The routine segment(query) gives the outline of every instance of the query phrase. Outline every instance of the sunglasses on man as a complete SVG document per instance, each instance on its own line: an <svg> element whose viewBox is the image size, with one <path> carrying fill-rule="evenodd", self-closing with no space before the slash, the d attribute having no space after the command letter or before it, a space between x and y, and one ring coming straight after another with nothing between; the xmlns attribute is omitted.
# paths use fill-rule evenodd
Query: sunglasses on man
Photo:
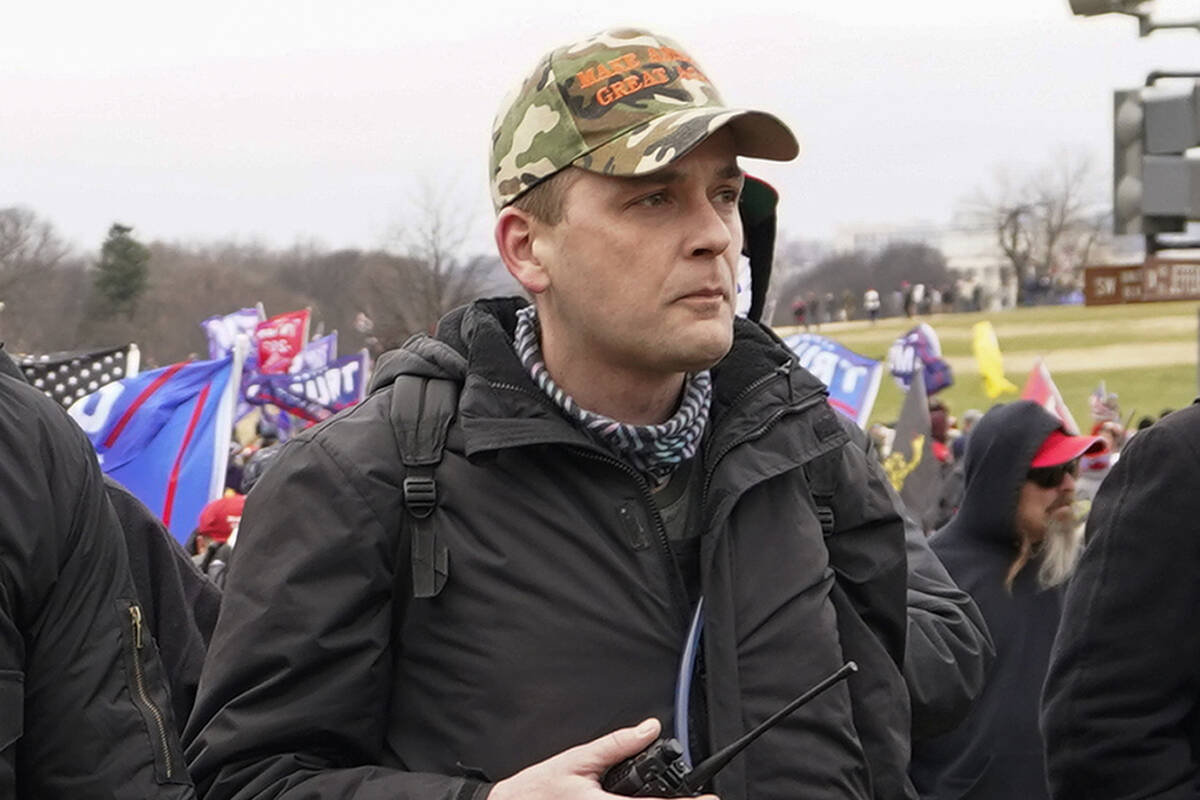
<svg viewBox="0 0 1200 800"><path fill-rule="evenodd" d="M1027 480L1031 481L1040 487L1046 489L1055 488L1061 485L1067 474L1077 478L1079 464L1079 460L1075 459L1055 466L1031 468L1027 474Z"/></svg>

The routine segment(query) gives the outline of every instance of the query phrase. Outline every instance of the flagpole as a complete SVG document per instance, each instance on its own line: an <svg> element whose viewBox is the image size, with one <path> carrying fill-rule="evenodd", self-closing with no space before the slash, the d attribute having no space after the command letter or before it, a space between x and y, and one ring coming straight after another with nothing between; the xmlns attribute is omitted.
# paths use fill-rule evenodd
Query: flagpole
<svg viewBox="0 0 1200 800"><path fill-rule="evenodd" d="M135 343L130 343L128 351L125 375L122 377L134 377L138 375L140 371L140 350Z"/></svg>
<svg viewBox="0 0 1200 800"><path fill-rule="evenodd" d="M223 495L228 464L230 439L234 429L234 412L241 389L241 377L249 345L249 338L244 334L237 334L230 357L232 360L230 372L224 395L218 408L217 417L215 422L213 470L210 482L208 501L217 499Z"/></svg>

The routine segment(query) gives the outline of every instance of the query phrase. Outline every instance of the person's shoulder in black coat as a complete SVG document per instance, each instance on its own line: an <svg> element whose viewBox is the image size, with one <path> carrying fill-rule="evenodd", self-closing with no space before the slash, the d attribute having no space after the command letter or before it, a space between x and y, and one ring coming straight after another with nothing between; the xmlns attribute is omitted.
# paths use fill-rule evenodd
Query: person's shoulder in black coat
<svg viewBox="0 0 1200 800"><path fill-rule="evenodd" d="M197 569L182 547L152 512L124 487L109 478L104 478L107 495L116 512L125 538L133 580L151 632L157 644L170 685L176 722L181 732L193 705L205 656L219 612L221 599L219 588Z"/></svg>
<svg viewBox="0 0 1200 800"><path fill-rule="evenodd" d="M119 523L105 493L94 450L82 432L54 402L20 380L0 374L0 797L127 797L190 798L194 795L179 745L162 667L135 592Z"/></svg>
<svg viewBox="0 0 1200 800"><path fill-rule="evenodd" d="M1200 406L1194 405L1137 434L1097 492L1087 527L1088 543L1069 589L1042 702L1042 721L1052 795L1057 800L1084 799L1199 798L1200 787L1200 630L1195 622L1200 609L1200 538L1195 527L1200 516Z"/></svg>

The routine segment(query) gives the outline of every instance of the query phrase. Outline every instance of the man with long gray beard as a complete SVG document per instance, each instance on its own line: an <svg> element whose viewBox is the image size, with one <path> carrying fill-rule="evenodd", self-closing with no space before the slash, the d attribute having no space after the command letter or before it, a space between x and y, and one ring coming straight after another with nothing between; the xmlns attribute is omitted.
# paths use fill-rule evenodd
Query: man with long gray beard
<svg viewBox="0 0 1200 800"><path fill-rule="evenodd" d="M955 518L931 537L931 546L958 585L975 599L991 632L996 650L996 661L981 694L965 721L950 733L914 744L910 774L923 800L1014 798L1037 800L1048 797L1045 763L1038 726L1038 702L1062 608L1062 587L1074 567L1082 541L1074 506L1078 458L1105 450L1101 438L1068 435L1059 419L1031 400L995 407L978 422L966 450L964 499Z"/></svg>

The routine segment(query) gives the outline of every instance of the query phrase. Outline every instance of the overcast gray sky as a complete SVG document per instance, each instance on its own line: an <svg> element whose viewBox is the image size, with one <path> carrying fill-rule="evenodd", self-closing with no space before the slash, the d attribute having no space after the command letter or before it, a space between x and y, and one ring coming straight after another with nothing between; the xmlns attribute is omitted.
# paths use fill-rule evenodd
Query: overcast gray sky
<svg viewBox="0 0 1200 800"><path fill-rule="evenodd" d="M794 164L745 163L782 190L781 227L792 236L827 237L844 223L946 222L965 193L988 183L996 168L1044 163L1063 147L1089 152L1109 173L1112 89L1138 85L1152 68L1200 69L1200 32L1167 30L1139 40L1133 19L1115 16L1086 19L1071 16L1067 0L759 0L667 2L460 2L456 0L214 0L197 4L120 0L109 3L6 0L0 34L0 205L28 205L80 248L95 249L114 219L134 226L141 239L256 239L274 246L314 239L331 247L380 245L392 226L403 222L423 181L442 185L474 220L473 247L488 247L491 217L486 188L486 145L497 102L544 50L601 29L626 24L649 27L678 39L703 66L731 105L758 107L781 116L799 134L805 153ZM1158 0L1164 14L1200 13L1195 0Z"/></svg>

